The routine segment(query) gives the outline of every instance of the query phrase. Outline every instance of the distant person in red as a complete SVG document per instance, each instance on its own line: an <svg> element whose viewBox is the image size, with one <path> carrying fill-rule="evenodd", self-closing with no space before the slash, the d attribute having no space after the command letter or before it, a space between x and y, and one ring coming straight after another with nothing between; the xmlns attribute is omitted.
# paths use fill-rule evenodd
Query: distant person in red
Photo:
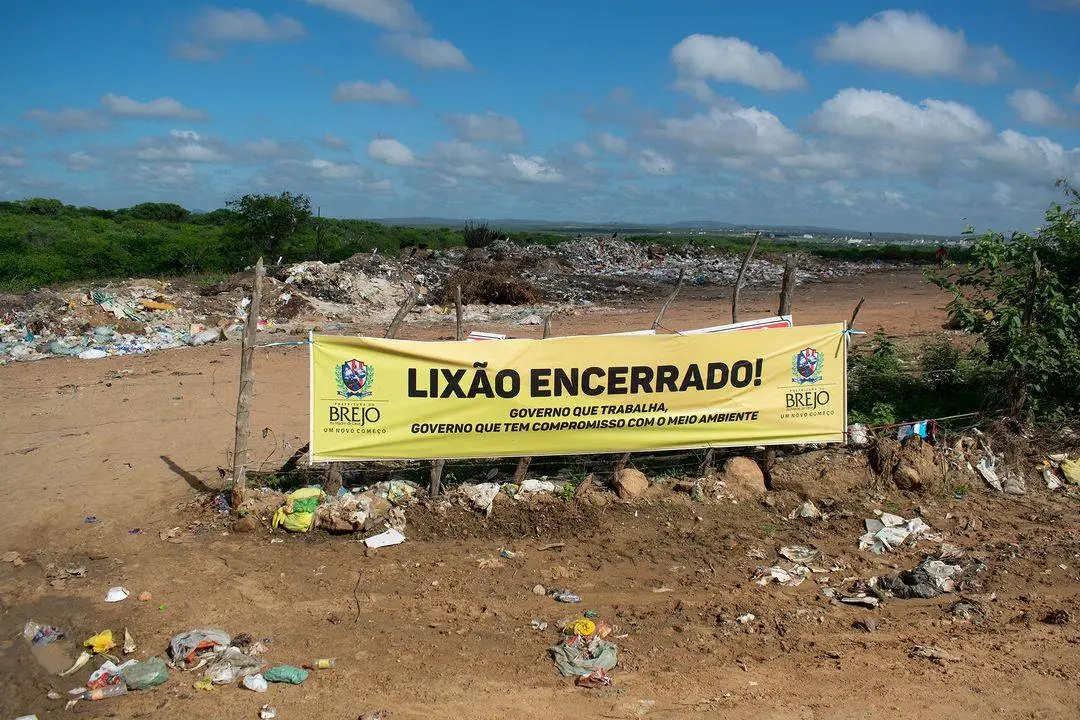
<svg viewBox="0 0 1080 720"><path fill-rule="evenodd" d="M944 246L939 246L936 252L935 256L937 267L941 268L948 257L948 249Z"/></svg>

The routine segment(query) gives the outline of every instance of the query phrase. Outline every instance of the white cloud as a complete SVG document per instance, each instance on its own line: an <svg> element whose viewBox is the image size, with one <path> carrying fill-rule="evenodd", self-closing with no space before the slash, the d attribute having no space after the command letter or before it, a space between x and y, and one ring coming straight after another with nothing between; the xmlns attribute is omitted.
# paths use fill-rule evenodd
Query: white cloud
<svg viewBox="0 0 1080 720"><path fill-rule="evenodd" d="M525 136L517 120L511 116L505 116L493 111L488 111L484 114L450 114L445 117L445 121L454 128L458 138L469 141L482 142L493 142L515 144L524 142Z"/></svg>
<svg viewBox="0 0 1080 720"><path fill-rule="evenodd" d="M632 102L634 94L632 89L624 86L617 86L608 94L608 99L619 104L628 104Z"/></svg>
<svg viewBox="0 0 1080 720"><path fill-rule="evenodd" d="M564 181L564 176L555 168L546 162L544 157L537 155L526 157L512 153L507 156L522 180L530 182L543 183L557 183Z"/></svg>
<svg viewBox="0 0 1080 720"><path fill-rule="evenodd" d="M64 162L70 172L84 172L90 170L96 162L90 155L82 151L78 151L68 155Z"/></svg>
<svg viewBox="0 0 1080 720"><path fill-rule="evenodd" d="M1066 150L1063 146L1044 137L1032 137L1008 128L1000 133L994 142L986 144L979 148L978 154L984 159L1015 174L1047 182L1052 182L1062 178L1076 178L1080 170L1080 148Z"/></svg>
<svg viewBox="0 0 1080 720"><path fill-rule="evenodd" d="M368 157L376 161L395 166L410 166L415 164L415 157L409 148L394 138L375 138L369 144L367 150Z"/></svg>
<svg viewBox="0 0 1080 720"><path fill-rule="evenodd" d="M462 177L479 178L491 175L494 158L488 150L461 140L453 140L436 143L433 148L432 161L441 168L446 174Z"/></svg>
<svg viewBox="0 0 1080 720"><path fill-rule="evenodd" d="M409 90L397 86L389 80L385 79L376 84L363 81L347 82L336 85L333 97L335 102L369 102L383 104L410 104L415 101Z"/></svg>
<svg viewBox="0 0 1080 720"><path fill-rule="evenodd" d="M764 90L787 90L805 87L806 82L802 74L787 68L775 54L761 50L740 38L695 34L682 39L671 51L671 59L682 76L693 79L738 83Z"/></svg>
<svg viewBox="0 0 1080 720"><path fill-rule="evenodd" d="M306 166L315 172L313 173L321 179L328 180L343 180L357 178L364 174L363 168L358 163L337 163L323 159L316 158L309 161Z"/></svg>
<svg viewBox="0 0 1080 720"><path fill-rule="evenodd" d="M44 129L50 132L58 132L84 130L89 131L98 131L107 129L109 124L106 118L94 110L65 107L55 112L42 109L32 109L26 112L23 118L39 122Z"/></svg>
<svg viewBox="0 0 1080 720"><path fill-rule="evenodd" d="M344 14L348 15L388 30L405 31L426 31L426 25L408 0L305 0L308 4L320 6Z"/></svg>
<svg viewBox="0 0 1080 720"><path fill-rule="evenodd" d="M236 9L228 10L212 7L206 7L195 21L193 28L196 35L202 39L229 42L269 42L293 40L304 36L306 32L302 24L294 19L278 14L268 19L251 9Z"/></svg>
<svg viewBox="0 0 1080 720"><path fill-rule="evenodd" d="M194 62L214 62L220 60L224 56L221 51L210 47L202 43L193 41L182 41L173 47L173 55L177 58Z"/></svg>
<svg viewBox="0 0 1080 720"><path fill-rule="evenodd" d="M595 155L595 151L584 141L578 141L573 144L572 148L575 153L579 156L587 159L591 158Z"/></svg>
<svg viewBox="0 0 1080 720"><path fill-rule="evenodd" d="M467 71L473 69L463 52L447 40L404 34L385 36L382 43L390 50L422 67L429 69L462 70Z"/></svg>
<svg viewBox="0 0 1080 720"><path fill-rule="evenodd" d="M994 82L1014 64L999 47L974 45L968 43L962 30L953 30L937 25L923 13L888 10L875 14L856 25L840 24L835 31L818 46L817 55L821 60L847 62L922 76L938 75L962 78L978 82Z"/></svg>
<svg viewBox="0 0 1080 720"><path fill-rule="evenodd" d="M715 107L707 113L694 115L688 118L670 118L662 120L657 135L698 151L727 156L766 155L776 155L797 152L804 146L799 136L784 125L774 114L751 107L738 107L731 110Z"/></svg>
<svg viewBox="0 0 1080 720"><path fill-rule="evenodd" d="M230 160L230 154L225 146L217 140L201 135L194 130L170 130L169 138L143 140L134 152L134 157L139 160L190 163L222 163Z"/></svg>
<svg viewBox="0 0 1080 720"><path fill-rule="evenodd" d="M145 102L136 101L129 97L109 93L101 97L100 101L105 110L114 116L148 118L161 118L195 120L204 120L209 118L204 112L184 106L179 102L169 97L163 97Z"/></svg>
<svg viewBox="0 0 1080 720"><path fill-rule="evenodd" d="M22 168L25 164L25 159L21 151L14 149L5 149L0 146L0 168Z"/></svg>
<svg viewBox="0 0 1080 720"><path fill-rule="evenodd" d="M135 182L152 185L175 186L188 185L196 179L196 173L193 165L186 162L159 163L152 165L139 165L129 178Z"/></svg>
<svg viewBox="0 0 1080 720"><path fill-rule="evenodd" d="M1080 103L1080 81L1078 81L1076 85L1073 89L1069 96L1069 100L1075 103Z"/></svg>
<svg viewBox="0 0 1080 720"><path fill-rule="evenodd" d="M324 134L320 141L321 144L328 149L346 151L350 149L350 143L346 140L328 132Z"/></svg>
<svg viewBox="0 0 1080 720"><path fill-rule="evenodd" d="M1056 103L1052 98L1037 90L1028 88L1015 90L1008 97L1009 102L1022 121L1040 125L1055 126L1070 126L1076 124L1076 119Z"/></svg>
<svg viewBox="0 0 1080 720"><path fill-rule="evenodd" d="M655 176L665 176L674 174L675 170L675 164L672 159L650 149L645 149L638 158L637 162L647 174Z"/></svg>
<svg viewBox="0 0 1080 720"><path fill-rule="evenodd" d="M992 130L991 125L971 108L956 102L926 99L918 105L912 104L895 95L879 91L847 88L826 101L814 115L813 120L817 128L827 133L848 137L934 144L973 142L988 136Z"/></svg>
<svg viewBox="0 0 1080 720"><path fill-rule="evenodd" d="M628 153L628 144L625 138L619 137L606 132L602 132L597 135L596 140L601 149L608 153L620 155Z"/></svg>

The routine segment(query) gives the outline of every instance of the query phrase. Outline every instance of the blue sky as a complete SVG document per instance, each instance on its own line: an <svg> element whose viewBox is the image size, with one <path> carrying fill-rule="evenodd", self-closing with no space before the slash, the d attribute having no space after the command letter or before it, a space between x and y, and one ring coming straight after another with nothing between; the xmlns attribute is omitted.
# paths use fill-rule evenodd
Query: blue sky
<svg viewBox="0 0 1080 720"><path fill-rule="evenodd" d="M50 195L74 204L117 207L154 199L207 210L242 192L304 191L328 215L356 217L421 216L639 222L711 219L744 223L801 224L918 232L958 232L968 221L978 227L1032 228L1057 192L1053 181L1080 174L1080 0L960 0L875 6L862 2L721 3L702 0L547 2L396 0L268 0L238 5L159 0L80 3L41 0L6 4L0 26L0 61L8 69L0 96L0 199Z"/></svg>

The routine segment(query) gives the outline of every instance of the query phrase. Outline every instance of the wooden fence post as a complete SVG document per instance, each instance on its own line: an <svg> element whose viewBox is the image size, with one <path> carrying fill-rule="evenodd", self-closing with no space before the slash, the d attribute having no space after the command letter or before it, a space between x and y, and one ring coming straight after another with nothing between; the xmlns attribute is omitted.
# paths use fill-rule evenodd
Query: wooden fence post
<svg viewBox="0 0 1080 720"><path fill-rule="evenodd" d="M250 428L250 411L254 381L252 365L255 347L264 272L263 259L259 258L255 266L252 293L241 345L240 380L235 421L235 430L231 498L231 507L237 512L244 501L246 488L246 475L248 459L248 447Z"/></svg>
<svg viewBox="0 0 1080 720"><path fill-rule="evenodd" d="M531 463L532 457L520 457L514 476L514 484L519 485L525 480ZM543 324L542 340L550 337L551 331L551 322L554 310L545 316Z"/></svg>
<svg viewBox="0 0 1080 720"><path fill-rule="evenodd" d="M668 308L678 294L684 281L685 268L680 268L679 274L675 288L660 308L652 327L654 331L658 328L662 328L662 320Z"/></svg>
<svg viewBox="0 0 1080 720"><path fill-rule="evenodd" d="M792 298L796 279L795 276L795 260L792 255L788 255L785 260L779 304L778 315L785 316L791 314Z"/></svg>
<svg viewBox="0 0 1080 720"><path fill-rule="evenodd" d="M755 233L753 241L744 258L737 276L732 297L732 323L738 323L738 310L737 306L742 283L746 271L760 239L760 232Z"/></svg>
<svg viewBox="0 0 1080 720"><path fill-rule="evenodd" d="M436 459L433 464L430 472L429 491L429 496L433 498L438 496L441 492L441 479L444 469L446 463L446 459ZM455 302L456 318L455 339L460 342L464 339L463 320L463 307L461 290L461 286L457 285L455 292Z"/></svg>
<svg viewBox="0 0 1080 720"><path fill-rule="evenodd" d="M457 284L456 289L455 301L456 313L456 324L455 339L460 342L464 339L463 322L463 308L462 301L461 286Z"/></svg>

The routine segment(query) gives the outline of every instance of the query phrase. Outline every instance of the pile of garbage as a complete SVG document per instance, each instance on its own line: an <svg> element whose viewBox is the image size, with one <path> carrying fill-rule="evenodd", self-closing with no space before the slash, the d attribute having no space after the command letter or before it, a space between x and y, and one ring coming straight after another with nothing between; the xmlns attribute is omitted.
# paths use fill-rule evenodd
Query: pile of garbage
<svg viewBox="0 0 1080 720"><path fill-rule="evenodd" d="M268 646L246 634L231 636L225 631L208 628L190 630L171 637L165 658L153 656L143 660L131 659L121 662L117 652L117 642L111 629L104 630L85 640L79 657L65 669L50 668L60 677L72 676L96 658L102 659L101 665L91 672L83 685L69 689L66 710L83 700L97 701L126 694L131 691L146 691L166 683L172 670L191 674L195 689L210 690L217 686L237 684L259 693L266 693L269 683L301 684L309 677L309 671L331 669L337 664L334 658L315 659L299 667L265 662ZM40 625L31 619L24 627L23 636L40 662L48 667L46 652L50 650L61 659L65 655L53 644L66 636L58 627ZM135 641L125 627L123 634L122 654L129 655L136 651ZM264 706L260 712L264 718L274 717L271 706ZM64 696L51 691L49 698L59 700Z"/></svg>
<svg viewBox="0 0 1080 720"><path fill-rule="evenodd" d="M591 688L607 686L613 683L609 673L617 664L618 646L606 639L615 632L615 628L590 610L584 616L561 621L557 624L560 634L560 641L548 649L560 674L565 677L574 677L576 686Z"/></svg>

